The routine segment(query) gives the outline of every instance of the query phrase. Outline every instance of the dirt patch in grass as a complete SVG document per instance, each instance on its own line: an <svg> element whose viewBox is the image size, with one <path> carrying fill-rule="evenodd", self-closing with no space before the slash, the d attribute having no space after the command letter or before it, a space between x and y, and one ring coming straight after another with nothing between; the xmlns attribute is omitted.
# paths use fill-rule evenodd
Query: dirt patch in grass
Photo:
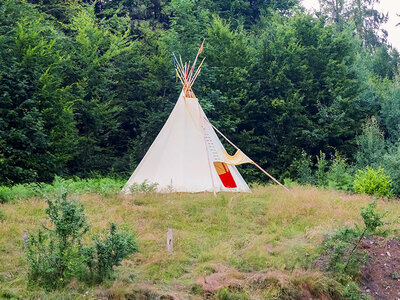
<svg viewBox="0 0 400 300"><path fill-rule="evenodd" d="M400 242L392 238L372 237L374 238L364 239L360 245L360 248L366 252L368 256L368 262L362 269L362 281L361 286L365 293L369 295L375 299L386 300L400 299Z"/></svg>

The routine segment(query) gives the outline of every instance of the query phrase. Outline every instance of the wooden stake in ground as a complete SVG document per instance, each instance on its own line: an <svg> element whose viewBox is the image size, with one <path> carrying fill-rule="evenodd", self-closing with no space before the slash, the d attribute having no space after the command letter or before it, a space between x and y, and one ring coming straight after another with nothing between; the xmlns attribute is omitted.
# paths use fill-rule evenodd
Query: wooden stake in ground
<svg viewBox="0 0 400 300"><path fill-rule="evenodd" d="M167 251L170 253L174 252L173 251L173 236L172 229L168 229L167 234Z"/></svg>
<svg viewBox="0 0 400 300"><path fill-rule="evenodd" d="M22 251L24 251L26 247L27 237L27 231L24 231L23 234L23 242Z"/></svg>

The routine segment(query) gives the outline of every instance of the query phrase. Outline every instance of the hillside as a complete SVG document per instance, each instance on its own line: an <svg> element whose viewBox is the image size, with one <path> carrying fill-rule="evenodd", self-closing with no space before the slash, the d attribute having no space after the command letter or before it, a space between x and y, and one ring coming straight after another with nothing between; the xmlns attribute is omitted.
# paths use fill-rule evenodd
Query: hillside
<svg viewBox="0 0 400 300"><path fill-rule="evenodd" d="M36 287L27 288L27 265L22 249L22 231L34 232L44 220L45 202L40 198L1 204L2 218L0 222L0 294L3 298L74 299L158 299L186 299L218 298L223 299L274 299L291 298L339 299L343 288L327 274L317 269L313 260L320 255L320 247L325 235L344 225L352 226L356 223L362 224L359 209L368 204L372 198L307 187L293 187L289 194L277 186L254 187L251 194L220 194L215 198L210 194L172 194L168 195L146 194L125 195L112 194L103 196L96 194L70 195L70 199L75 199L83 204L92 226L89 236L101 232L112 220L127 230L133 230L137 233L139 244L139 253L133 255L120 266L115 274L116 278L97 286L87 286L74 281L60 291L48 293ZM396 201L378 201L378 211L389 211L384 220L393 222L400 213L400 207ZM174 249L171 255L166 250L166 234L169 227L174 231ZM394 230L397 225L390 225Z"/></svg>

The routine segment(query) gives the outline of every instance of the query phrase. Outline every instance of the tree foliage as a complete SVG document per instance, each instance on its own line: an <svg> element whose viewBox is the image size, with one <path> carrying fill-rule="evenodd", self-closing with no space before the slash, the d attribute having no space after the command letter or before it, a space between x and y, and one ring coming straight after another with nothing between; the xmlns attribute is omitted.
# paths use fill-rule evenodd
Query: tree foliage
<svg viewBox="0 0 400 300"><path fill-rule="evenodd" d="M399 139L397 108L399 54L381 39L378 31L385 18L376 14L375 1L321 1L322 10L316 17L306 13L298 6L298 0L272 1L211 1L207 0L163 1L138 0L132 1L32 1L5 0L0 5L0 184L52 181L54 175L69 175L88 176L93 173L131 173L146 152L170 113L180 90L173 68L172 52L179 53L188 60L194 56L202 38L206 39L204 54L207 58L194 90L211 121L252 158L278 177L296 177L296 163L304 154L312 158L312 166L321 151L331 158L337 151L353 163L362 126L368 117L376 116L386 138L392 143ZM252 166L243 166L246 180L264 180ZM318 183L325 185L326 181L319 176Z"/></svg>

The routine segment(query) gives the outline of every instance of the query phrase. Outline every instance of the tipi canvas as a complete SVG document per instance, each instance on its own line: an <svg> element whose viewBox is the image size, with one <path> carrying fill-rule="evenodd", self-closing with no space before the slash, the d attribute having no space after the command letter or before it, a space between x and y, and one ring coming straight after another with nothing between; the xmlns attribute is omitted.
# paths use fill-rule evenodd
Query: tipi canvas
<svg viewBox="0 0 400 300"><path fill-rule="evenodd" d="M193 96L192 92L188 93L183 90L173 110L161 131L136 169L126 184L123 190L128 194L132 186L145 182L156 185L157 192L201 192L205 191L214 192L226 191L239 192L250 192L250 189L234 165L229 165L225 162L226 154L225 150L199 104L199 99L186 97L186 95Z"/></svg>
<svg viewBox="0 0 400 300"><path fill-rule="evenodd" d="M122 190L126 193L132 192L132 188L144 183L155 184L157 192L200 192L207 191L216 193L221 191L242 192L250 192L249 188L235 166L245 163L251 163L278 184L284 186L248 157L244 153L209 122L191 88L201 70L204 58L196 70L195 69L198 56L203 50L204 40L192 65L188 63L183 64L181 58L178 60L174 54L176 69L176 74L183 86L182 92L173 110L164 126L140 163ZM238 151L232 156L227 154L214 129Z"/></svg>

